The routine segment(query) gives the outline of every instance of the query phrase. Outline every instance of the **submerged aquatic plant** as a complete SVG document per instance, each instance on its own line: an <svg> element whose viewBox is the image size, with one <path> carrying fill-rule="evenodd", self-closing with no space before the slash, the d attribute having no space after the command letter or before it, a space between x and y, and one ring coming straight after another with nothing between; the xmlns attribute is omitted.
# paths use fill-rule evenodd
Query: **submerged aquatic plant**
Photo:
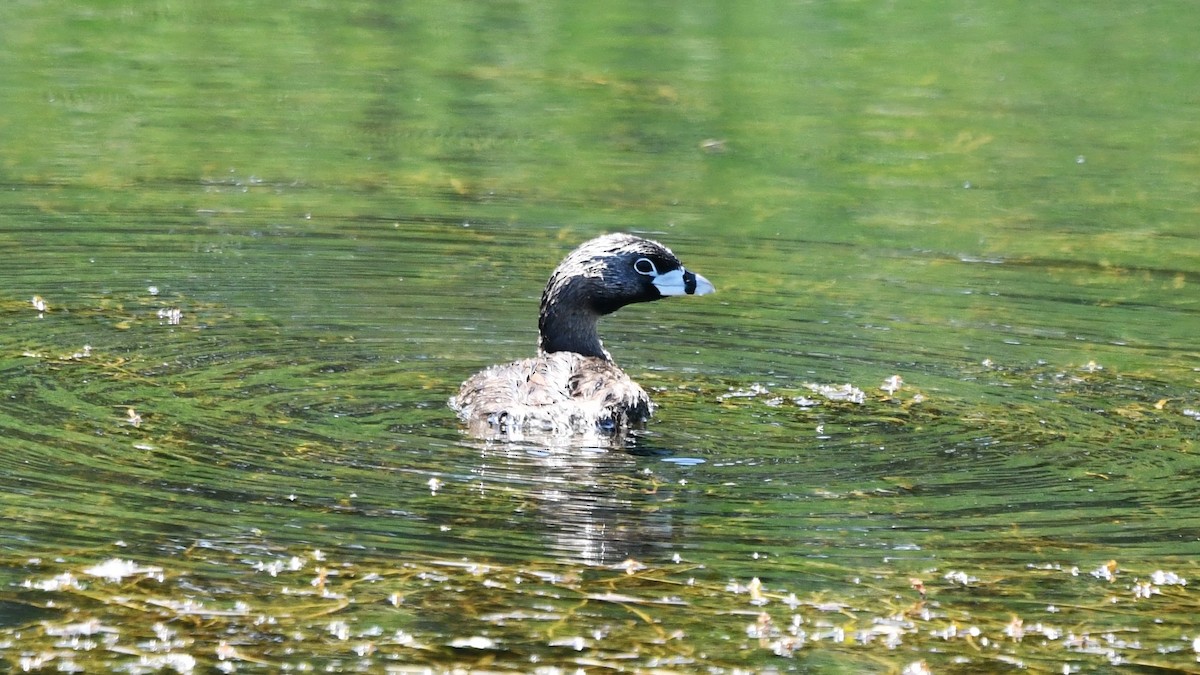
<svg viewBox="0 0 1200 675"><path fill-rule="evenodd" d="M5 660L24 670L73 669L189 672L211 668L265 671L293 668L370 670L390 664L421 663L440 668L530 669L535 667L670 668L770 667L777 658L922 672L945 666L990 669L1006 663L1059 671L1128 664L1187 671L1197 659L1191 618L1200 614L1200 600L1176 571L1117 572L1111 581L1057 563L989 573L927 570L915 578L881 568L868 575L819 562L792 569L794 576L825 579L823 590L802 591L780 582L714 580L715 571L684 562L656 566L634 561L606 568L544 563L508 565L490 561L415 559L397 563L365 556L264 549L260 555L240 561L211 550L163 570L116 558L74 568L5 559L4 565L29 569L23 592L4 596L39 618L0 627ZM1009 613L1007 595L1044 589L1030 596L1020 616ZM216 572L230 565L241 565L250 575ZM1138 589L1152 582L1158 592L1147 595Z"/></svg>

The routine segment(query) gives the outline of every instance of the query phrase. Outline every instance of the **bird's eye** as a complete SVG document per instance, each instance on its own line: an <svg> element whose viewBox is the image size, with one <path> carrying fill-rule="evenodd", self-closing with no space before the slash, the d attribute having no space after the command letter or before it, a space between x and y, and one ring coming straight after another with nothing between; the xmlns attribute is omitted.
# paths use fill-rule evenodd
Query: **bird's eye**
<svg viewBox="0 0 1200 675"><path fill-rule="evenodd" d="M657 276L658 272L653 262L647 258L640 258L634 263L633 268L637 273L648 276Z"/></svg>

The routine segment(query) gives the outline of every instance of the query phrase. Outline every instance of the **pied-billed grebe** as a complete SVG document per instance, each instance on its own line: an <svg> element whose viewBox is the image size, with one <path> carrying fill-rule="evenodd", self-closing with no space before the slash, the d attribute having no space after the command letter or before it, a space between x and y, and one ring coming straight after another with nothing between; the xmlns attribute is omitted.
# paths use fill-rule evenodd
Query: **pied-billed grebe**
<svg viewBox="0 0 1200 675"><path fill-rule="evenodd" d="M654 408L646 392L614 363L597 335L597 319L624 306L676 295L702 295L714 292L714 286L703 277L688 271L670 250L657 242L627 234L610 234L587 241L569 254L551 274L540 303L538 356L488 368L467 379L449 404L476 434L536 432L574 434L614 431L648 419Z"/></svg>

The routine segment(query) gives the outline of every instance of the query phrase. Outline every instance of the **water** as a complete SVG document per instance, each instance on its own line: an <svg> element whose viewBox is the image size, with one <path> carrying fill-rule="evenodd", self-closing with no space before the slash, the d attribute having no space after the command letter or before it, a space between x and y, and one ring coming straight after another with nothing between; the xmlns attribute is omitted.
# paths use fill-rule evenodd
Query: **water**
<svg viewBox="0 0 1200 675"><path fill-rule="evenodd" d="M480 668L977 672L1016 663L1051 672L1196 667L1198 348L1196 63L1186 3L1124 8L767 5L487 3L421 7L309 3L282 12L250 3L11 6L1 10L0 186L1 358L0 659L8 669L197 670ZM718 294L629 307L601 323L606 346L661 406L654 422L620 449L484 442L463 435L445 401L479 367L533 354L538 296L550 269L578 242L613 229L653 235L718 287ZM864 403L830 402L807 385L857 386Z"/></svg>

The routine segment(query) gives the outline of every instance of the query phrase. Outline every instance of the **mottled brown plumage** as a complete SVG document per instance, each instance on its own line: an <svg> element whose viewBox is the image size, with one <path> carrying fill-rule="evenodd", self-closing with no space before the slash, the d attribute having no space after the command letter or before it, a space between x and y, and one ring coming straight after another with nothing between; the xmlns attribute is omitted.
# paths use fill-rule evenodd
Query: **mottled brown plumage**
<svg viewBox="0 0 1200 675"><path fill-rule="evenodd" d="M597 336L597 319L629 304L656 300L671 295L712 293L713 286L701 276L688 272L670 250L658 243L628 234L610 234L586 242L569 254L552 273L541 300L538 356L488 368L469 378L449 404L474 433L484 435L536 432L560 435L615 431L647 420L654 409L647 393L615 364Z"/></svg>

